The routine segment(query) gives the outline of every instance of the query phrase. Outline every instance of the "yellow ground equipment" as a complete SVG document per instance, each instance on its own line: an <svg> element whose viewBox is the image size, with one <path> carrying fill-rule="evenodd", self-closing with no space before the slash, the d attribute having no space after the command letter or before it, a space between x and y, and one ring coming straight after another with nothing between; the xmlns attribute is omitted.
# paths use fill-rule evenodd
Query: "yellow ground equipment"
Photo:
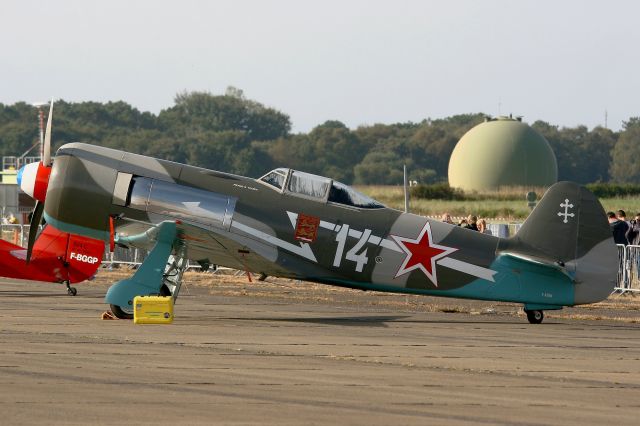
<svg viewBox="0 0 640 426"><path fill-rule="evenodd" d="M174 315L173 314L173 298L170 296L136 296L134 299L134 324L167 324L172 323Z"/></svg>

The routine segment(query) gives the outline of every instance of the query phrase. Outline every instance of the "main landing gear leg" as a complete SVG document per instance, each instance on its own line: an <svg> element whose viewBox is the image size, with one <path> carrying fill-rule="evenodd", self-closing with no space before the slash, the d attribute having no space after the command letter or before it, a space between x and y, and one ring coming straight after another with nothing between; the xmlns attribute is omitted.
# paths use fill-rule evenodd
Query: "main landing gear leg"
<svg viewBox="0 0 640 426"><path fill-rule="evenodd" d="M165 273L167 262L171 254L177 234L176 222L165 221L141 235L129 237L129 241L137 239L146 241L155 240L156 244L145 260L132 277L115 283L109 288L105 297L105 302L109 304L114 315L121 319L133 319L133 300L136 295L156 295L168 292L165 288Z"/></svg>
<svg viewBox="0 0 640 426"><path fill-rule="evenodd" d="M182 280L183 275L187 267L188 262L183 253L177 253L179 254L169 256L163 275L163 284L161 290L161 295L166 296L173 296L174 302L176 301L181 288Z"/></svg>

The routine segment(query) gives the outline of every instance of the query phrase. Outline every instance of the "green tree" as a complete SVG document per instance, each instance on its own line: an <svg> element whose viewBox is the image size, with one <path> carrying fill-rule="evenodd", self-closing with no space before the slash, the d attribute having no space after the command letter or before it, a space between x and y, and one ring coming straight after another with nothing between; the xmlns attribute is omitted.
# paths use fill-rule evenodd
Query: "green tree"
<svg viewBox="0 0 640 426"><path fill-rule="evenodd" d="M389 151L375 151L367 154L359 164L355 166L354 171L356 184L398 185L403 183L404 178L403 171L403 160L396 153Z"/></svg>
<svg viewBox="0 0 640 426"><path fill-rule="evenodd" d="M0 104L0 154L4 156L19 156L30 148L39 141L39 133L37 125L37 112L35 108L23 102L19 102L13 105L8 105Z"/></svg>
<svg viewBox="0 0 640 426"><path fill-rule="evenodd" d="M353 181L353 167L359 162L366 153L361 144L356 134L339 121L328 121L316 127L307 135L296 135L292 137L280 138L268 147L268 153L275 165L289 167L311 173L324 175L349 184Z"/></svg>
<svg viewBox="0 0 640 426"><path fill-rule="evenodd" d="M63 143L81 141L233 173L257 176L276 166L283 166L331 177L344 182L398 184L402 182L402 166L407 165L410 179L425 183L446 181L451 152L463 134L483 120L483 114L463 114L415 123L411 122L362 126L352 131L339 120L325 121L307 133L290 134L291 123L288 115L246 98L241 89L229 87L223 96L204 92L186 92L175 95L175 105L162 111L157 115L141 111L124 102L56 102L53 132L54 150ZM550 142L558 161L560 179L584 183L610 180L633 181L636 154L638 118L631 118L621 135L600 127L590 130L583 126L563 128L539 121L532 125ZM38 142L37 109L23 102L12 105L0 105L0 152L4 155L20 155Z"/></svg>
<svg viewBox="0 0 640 426"><path fill-rule="evenodd" d="M174 131L181 129L185 131L196 129L211 131L219 131L236 130L245 132L251 140L271 140L285 136L289 133L291 126L289 117L282 113L257 102L248 100L234 92L230 95L217 96L207 92L184 92L175 96L175 106L162 111L159 115L158 120L162 129Z"/></svg>
<svg viewBox="0 0 640 426"><path fill-rule="evenodd" d="M609 170L611 162L611 151L617 139L617 134L608 129L597 127L590 131L586 126L578 126L574 128L559 128L542 121L536 121L531 127L542 134L549 143L555 153L558 166L558 179L574 181L580 183L604 182L610 179Z"/></svg>
<svg viewBox="0 0 640 426"><path fill-rule="evenodd" d="M543 121L537 121L533 123L532 128L540 133L549 143L556 157L558 168L558 180L563 181L565 180L574 181L576 176L575 171L578 167L579 160L577 147L568 141L563 139L562 135L557 126L555 126Z"/></svg>
<svg viewBox="0 0 640 426"><path fill-rule="evenodd" d="M322 174L337 180L349 183L353 182L353 167L360 162L364 155L363 150L357 135L352 132L342 123L338 121L328 121L314 128L308 135L313 147L312 152L313 158L307 158L313 163L314 172Z"/></svg>
<svg viewBox="0 0 640 426"><path fill-rule="evenodd" d="M640 158L640 117L634 117L623 123L623 130L620 135L618 140L613 149L611 169L611 176L614 181L624 183L640 183L640 161L637 160Z"/></svg>

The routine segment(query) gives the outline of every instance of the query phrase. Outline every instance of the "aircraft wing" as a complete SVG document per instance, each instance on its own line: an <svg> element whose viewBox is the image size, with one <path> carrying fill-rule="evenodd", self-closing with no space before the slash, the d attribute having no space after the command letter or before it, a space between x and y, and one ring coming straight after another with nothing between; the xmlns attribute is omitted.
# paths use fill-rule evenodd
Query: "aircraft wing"
<svg viewBox="0 0 640 426"><path fill-rule="evenodd" d="M254 229L237 223L234 232L214 227L206 227L200 224L183 221L177 221L177 235L174 244L174 251L181 256L198 262L202 264L224 265L232 268L271 275L295 276L276 263L278 256L278 248L268 241L267 233L263 231L257 231L262 238L257 238L249 232L243 232L238 229ZM155 225L150 223L146 225L136 221L119 227L115 242L120 245L140 248L151 250L155 244L156 231L160 224Z"/></svg>

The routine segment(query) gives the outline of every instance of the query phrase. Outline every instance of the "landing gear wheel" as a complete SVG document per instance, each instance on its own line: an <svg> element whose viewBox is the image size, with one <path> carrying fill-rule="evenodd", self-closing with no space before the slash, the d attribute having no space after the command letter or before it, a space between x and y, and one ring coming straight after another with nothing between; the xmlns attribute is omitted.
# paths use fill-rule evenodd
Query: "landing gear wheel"
<svg viewBox="0 0 640 426"><path fill-rule="evenodd" d="M544 318L544 315L542 310L524 310L527 315L528 321L532 324L541 324Z"/></svg>
<svg viewBox="0 0 640 426"><path fill-rule="evenodd" d="M122 319L130 320L133 319L133 312L132 308L123 308L120 306L111 304L110 307L112 312L117 318Z"/></svg>
<svg viewBox="0 0 640 426"><path fill-rule="evenodd" d="M64 281L64 283L66 286L68 295L72 296L76 296L77 292L76 288L70 286L70 282L68 281Z"/></svg>

